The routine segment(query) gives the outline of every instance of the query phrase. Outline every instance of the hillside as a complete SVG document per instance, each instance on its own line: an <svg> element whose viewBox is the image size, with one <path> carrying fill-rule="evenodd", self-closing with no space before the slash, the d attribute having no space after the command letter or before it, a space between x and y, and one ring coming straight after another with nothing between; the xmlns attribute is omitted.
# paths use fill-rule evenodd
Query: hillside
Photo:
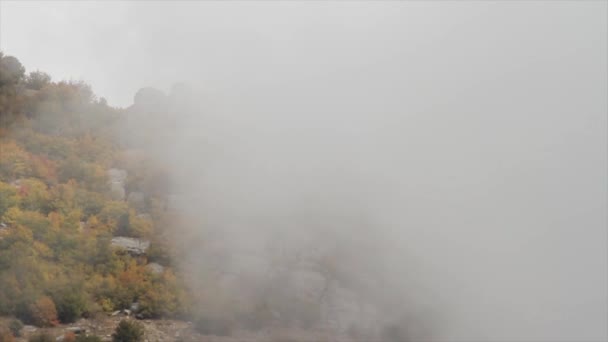
<svg viewBox="0 0 608 342"><path fill-rule="evenodd" d="M162 187L166 175L141 153L129 148L119 136L118 127L124 123L124 110L108 106L103 98L97 99L88 85L78 82L53 82L44 72L32 72L26 75L24 68L15 57L0 55L0 315L14 316L27 324L46 327L125 309L133 309L140 318L177 317L188 314L188 296L162 239L168 214L166 187ZM141 245L141 249L130 248L129 244Z"/></svg>
<svg viewBox="0 0 608 342"><path fill-rule="evenodd" d="M0 86L0 315L5 317L0 325L3 338L10 342L12 325L27 324L24 340L44 330L56 337L71 329L81 329L110 341L111 332L123 318L143 320L148 341L179 339L197 341L216 336L221 341L243 338L250 340L366 340L380 337L390 341L404 341L404 327L419 334L424 325L395 320L377 290L382 285L379 274L361 251L374 249L374 240L355 240L345 228L368 231L365 220L325 211L323 203L308 204L293 212L279 209L269 215L239 212L243 199L264 196L260 193L245 194L247 186L236 186L206 169L229 164L242 157L229 140L234 138L233 125L203 116L206 127L200 128L201 114L194 96L186 86L176 86L169 95L148 87L136 92L133 105L127 108L111 108L102 97L98 99L86 83L69 81L54 82L43 71L27 72L15 57L1 55Z"/></svg>

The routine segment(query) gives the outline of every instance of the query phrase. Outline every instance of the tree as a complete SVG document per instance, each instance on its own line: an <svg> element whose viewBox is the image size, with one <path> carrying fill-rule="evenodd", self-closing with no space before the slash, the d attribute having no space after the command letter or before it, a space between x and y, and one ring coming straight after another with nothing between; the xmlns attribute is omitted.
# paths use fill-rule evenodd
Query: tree
<svg viewBox="0 0 608 342"><path fill-rule="evenodd" d="M75 287L64 287L53 294L53 298L57 308L58 319L63 323L71 323L82 316L86 309L86 300L82 289L79 288Z"/></svg>
<svg viewBox="0 0 608 342"><path fill-rule="evenodd" d="M18 59L12 56L4 56L0 51L0 88L9 85L14 85L23 79L25 73L25 69Z"/></svg>
<svg viewBox="0 0 608 342"><path fill-rule="evenodd" d="M37 300L29 306L30 316L33 324L37 326L44 327L55 326L59 323L58 319L57 312L55 305L51 298L47 296L42 296Z"/></svg>
<svg viewBox="0 0 608 342"><path fill-rule="evenodd" d="M30 89L39 90L50 83L51 79L50 75L44 72L38 70L29 73L25 80L25 86Z"/></svg>
<svg viewBox="0 0 608 342"><path fill-rule="evenodd" d="M122 320L119 324L112 336L112 342L139 342L143 341L144 335L144 329L141 323L135 321L127 320Z"/></svg>
<svg viewBox="0 0 608 342"><path fill-rule="evenodd" d="M17 204L17 200L16 191L14 187L4 182L0 182L0 217L11 207L15 206Z"/></svg>
<svg viewBox="0 0 608 342"><path fill-rule="evenodd" d="M20 199L20 207L25 210L40 211L45 213L49 211L50 201L51 197L48 191L46 184L37 179L30 178L22 180L18 192Z"/></svg>
<svg viewBox="0 0 608 342"><path fill-rule="evenodd" d="M23 328L23 324L20 320L14 319L16 320L12 320L9 325L9 328L12 334L17 337L21 336L21 331Z"/></svg>

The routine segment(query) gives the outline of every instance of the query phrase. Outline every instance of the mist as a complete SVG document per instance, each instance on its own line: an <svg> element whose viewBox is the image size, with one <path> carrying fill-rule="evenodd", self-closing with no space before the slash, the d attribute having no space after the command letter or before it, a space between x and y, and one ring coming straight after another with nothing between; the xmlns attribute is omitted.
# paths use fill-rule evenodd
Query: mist
<svg viewBox="0 0 608 342"><path fill-rule="evenodd" d="M146 147L169 171L175 207L191 220L187 231L175 235L176 245L188 246L181 261L193 288L218 287L226 299L213 304L232 312L264 295L278 313L291 311L281 305L298 296L311 271L301 271L299 261L331 262L331 271L316 264L312 268L331 286L355 297L357 315L324 309L318 324L345 332L359 326L365 339L387 338L382 329L392 325L406 331L398 336L411 341L603 341L608 339L607 168L608 58L606 2L251 2L0 2L0 49L16 55L31 69L47 70L54 78L82 78L112 105L138 110L133 97L141 87L160 88L166 126L135 117L124 136L162 136L157 144ZM209 274L231 273L224 277L210 285ZM318 303L332 302L323 296Z"/></svg>

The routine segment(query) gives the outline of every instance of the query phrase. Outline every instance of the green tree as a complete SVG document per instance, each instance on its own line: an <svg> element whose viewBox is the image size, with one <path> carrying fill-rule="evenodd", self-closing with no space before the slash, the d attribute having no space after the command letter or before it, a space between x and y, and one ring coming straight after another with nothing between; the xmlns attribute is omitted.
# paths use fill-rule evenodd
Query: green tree
<svg viewBox="0 0 608 342"><path fill-rule="evenodd" d="M4 56L0 51L0 88L9 85L14 85L21 81L25 74L25 69L18 59L12 56Z"/></svg>
<svg viewBox="0 0 608 342"><path fill-rule="evenodd" d="M21 336L21 331L23 328L23 324L20 320L16 319L14 320L12 320L9 324L9 328L12 334L17 337Z"/></svg>
<svg viewBox="0 0 608 342"><path fill-rule="evenodd" d="M142 324L138 322L130 320L122 320L119 324L112 336L112 342L139 342L143 341L144 335L144 329Z"/></svg>
<svg viewBox="0 0 608 342"><path fill-rule="evenodd" d="M72 287L62 287L62 288L53 293L51 297L55 303L59 320L63 323L71 323L81 317L86 310L87 303L85 295L83 292L82 288Z"/></svg>
<svg viewBox="0 0 608 342"><path fill-rule="evenodd" d="M51 79L50 75L46 73L37 70L37 71L30 72L28 76L25 79L25 86L30 89L39 90L50 83Z"/></svg>

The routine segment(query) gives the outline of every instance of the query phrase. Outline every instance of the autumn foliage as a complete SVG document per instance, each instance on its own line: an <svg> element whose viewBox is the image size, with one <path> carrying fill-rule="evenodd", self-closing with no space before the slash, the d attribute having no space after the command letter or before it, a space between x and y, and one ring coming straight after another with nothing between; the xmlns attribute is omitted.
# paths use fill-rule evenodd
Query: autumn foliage
<svg viewBox="0 0 608 342"><path fill-rule="evenodd" d="M16 316L27 323L43 326L72 322L85 315L128 308L135 302L140 303L142 316L151 317L182 315L188 311L188 294L181 279L171 267L171 254L161 242L167 215L167 194L162 169L124 142L119 131L125 120L124 110L110 107L105 101L98 101L88 85L80 82L54 82L40 70L27 75L17 58L0 54L0 315ZM155 262L165 263L164 274L152 274L146 267L150 256L135 257L118 251L110 245L113 236L127 236L151 240L154 247ZM139 193L143 199L138 201L114 198L107 174L112 167L127 171L126 191ZM0 342L10 338L2 332Z"/></svg>

